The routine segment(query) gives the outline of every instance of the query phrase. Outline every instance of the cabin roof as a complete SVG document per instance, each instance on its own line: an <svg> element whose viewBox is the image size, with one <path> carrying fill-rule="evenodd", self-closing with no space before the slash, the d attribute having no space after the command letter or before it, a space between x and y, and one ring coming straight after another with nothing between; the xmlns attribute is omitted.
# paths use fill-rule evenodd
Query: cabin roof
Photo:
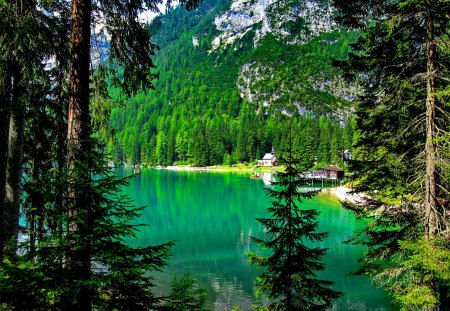
<svg viewBox="0 0 450 311"><path fill-rule="evenodd" d="M339 172L343 172L344 170L337 167L327 166L328 167L323 167L320 169L331 171Z"/></svg>
<svg viewBox="0 0 450 311"><path fill-rule="evenodd" d="M274 154L270 153L266 153L262 159L263 160L272 160L276 158Z"/></svg>

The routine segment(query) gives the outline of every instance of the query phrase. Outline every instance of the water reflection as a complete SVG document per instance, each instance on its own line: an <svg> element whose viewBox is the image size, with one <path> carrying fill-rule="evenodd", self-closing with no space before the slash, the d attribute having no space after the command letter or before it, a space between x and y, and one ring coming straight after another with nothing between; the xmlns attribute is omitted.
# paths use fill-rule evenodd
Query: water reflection
<svg viewBox="0 0 450 311"><path fill-rule="evenodd" d="M135 246L162 243L174 240L178 242L173 249L174 256L164 272L156 275L159 293L167 293L174 274L180 276L189 271L209 292L210 308L217 310L228 310L237 305L246 310L250 310L254 300L253 291L254 280L259 273L255 267L249 265L246 254L248 251L261 252L260 248L251 241L250 236L264 237L264 229L254 218L266 216L266 210L270 203L269 199L265 196L263 180L251 180L248 175L225 173L171 172L160 170L143 170L141 174L132 180L131 186L127 190L128 194L135 199L138 205L146 205L143 216L135 222L150 225L142 228L137 239L129 242ZM395 310L382 290L373 287L369 280L363 277L350 277L346 274L357 269L357 259L364 250L360 247L343 244L353 231L360 227L361 223L356 221L353 215L340 207L337 199L327 194L322 194L313 200L305 202L305 206L314 207L320 210L320 230L330 232L329 237L319 246L329 248L325 261L328 269L319 276L336 282L335 288L345 292L345 296L334 306L334 310Z"/></svg>

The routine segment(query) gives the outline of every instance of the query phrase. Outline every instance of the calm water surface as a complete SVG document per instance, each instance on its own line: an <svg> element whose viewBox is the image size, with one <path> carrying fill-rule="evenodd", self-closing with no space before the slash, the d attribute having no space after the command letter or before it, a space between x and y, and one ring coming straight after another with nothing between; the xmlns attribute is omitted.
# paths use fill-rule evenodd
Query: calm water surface
<svg viewBox="0 0 450 311"><path fill-rule="evenodd" d="M174 254L164 272L156 275L159 294L166 293L174 276L180 276L189 271L209 293L209 307L215 310L229 310L234 306L238 305L245 310L251 310L251 306L254 301L253 284L258 272L257 268L249 265L246 254L249 251L260 252L259 247L250 241L250 236L263 236L262 228L254 218L266 216L270 201L263 190L266 186L262 180L251 180L248 174L191 172L176 172L160 170L144 169L141 174L134 178L126 192L140 206L147 206L142 216L137 222L150 225L141 229L138 238L130 243L136 246L162 243L175 240ZM357 258L364 252L362 247L341 243L362 225L351 213L343 209L335 197L326 193L322 193L315 198L304 203L308 207L314 207L320 211L319 222L321 231L329 231L329 237L319 245L329 249L325 261L327 268L319 277L336 282L334 288L345 293L343 298L335 304L333 310L398 310L391 303L386 293L372 285L369 279L362 277L348 276L347 273L358 268ZM131 170L124 169L123 173L127 175L131 174Z"/></svg>

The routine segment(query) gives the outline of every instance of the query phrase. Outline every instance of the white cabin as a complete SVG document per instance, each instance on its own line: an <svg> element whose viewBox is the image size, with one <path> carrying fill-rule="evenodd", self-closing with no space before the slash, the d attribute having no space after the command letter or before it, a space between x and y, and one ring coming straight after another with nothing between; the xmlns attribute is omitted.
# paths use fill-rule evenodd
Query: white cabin
<svg viewBox="0 0 450 311"><path fill-rule="evenodd" d="M278 164L278 162L276 156L274 152L270 152L272 153L266 153L262 159L258 161L258 165L261 166L268 167L277 166Z"/></svg>

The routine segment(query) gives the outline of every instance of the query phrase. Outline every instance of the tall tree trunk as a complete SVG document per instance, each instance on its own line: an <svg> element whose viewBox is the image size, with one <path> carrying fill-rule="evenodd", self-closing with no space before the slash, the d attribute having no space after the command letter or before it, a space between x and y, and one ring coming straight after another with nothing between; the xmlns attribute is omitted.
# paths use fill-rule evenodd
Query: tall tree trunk
<svg viewBox="0 0 450 311"><path fill-rule="evenodd" d="M71 50L70 87L70 92L68 112L68 152L67 156L69 169L74 168L76 158L75 151L77 149L83 150L83 144L89 137L89 89L90 33L91 0L73 0L72 3Z"/></svg>
<svg viewBox="0 0 450 311"><path fill-rule="evenodd" d="M71 49L70 90L68 113L68 127L67 140L68 144L67 159L68 170L71 174L77 168L77 161L83 160L78 157L84 152L89 151L86 143L89 137L89 75L91 0L72 0L71 27ZM68 257L68 265L71 272L79 281L86 281L90 279L90 256L86 245L71 245ZM91 310L91 298L89 289L85 286L69 284L70 292L65 310L76 310L87 311ZM80 216L84 214L79 212L83 209L83 197L79 193L80 189L71 186L68 190L68 214L70 217L75 215ZM69 223L69 231L84 234L84 224L71 220ZM82 175L75 177L88 180L89 176Z"/></svg>
<svg viewBox="0 0 450 311"><path fill-rule="evenodd" d="M13 70L13 75L11 111L9 126L8 145L5 180L4 214L5 220L5 237L7 244L7 253L14 253L17 247L17 243L19 224L20 204L22 192L21 178L22 180L23 140L25 121L25 110L23 105L20 101L21 92L20 88L21 80L21 76L19 68L14 67Z"/></svg>
<svg viewBox="0 0 450 311"><path fill-rule="evenodd" d="M6 170L8 143L9 130L10 108L10 104L9 100L10 96L10 83L9 70L5 68L0 77L0 263L3 256L3 254L7 239L6 239L5 199Z"/></svg>
<svg viewBox="0 0 450 311"><path fill-rule="evenodd" d="M428 16L427 21L427 42L426 46L427 52L427 86L426 109L426 135L425 150L426 170L425 174L426 179L425 188L425 215L426 217L425 222L426 234L428 238L433 238L437 232L438 228L437 219L437 196L436 175L437 157L435 137L436 125L436 79L436 46L434 40L434 28L431 16Z"/></svg>

